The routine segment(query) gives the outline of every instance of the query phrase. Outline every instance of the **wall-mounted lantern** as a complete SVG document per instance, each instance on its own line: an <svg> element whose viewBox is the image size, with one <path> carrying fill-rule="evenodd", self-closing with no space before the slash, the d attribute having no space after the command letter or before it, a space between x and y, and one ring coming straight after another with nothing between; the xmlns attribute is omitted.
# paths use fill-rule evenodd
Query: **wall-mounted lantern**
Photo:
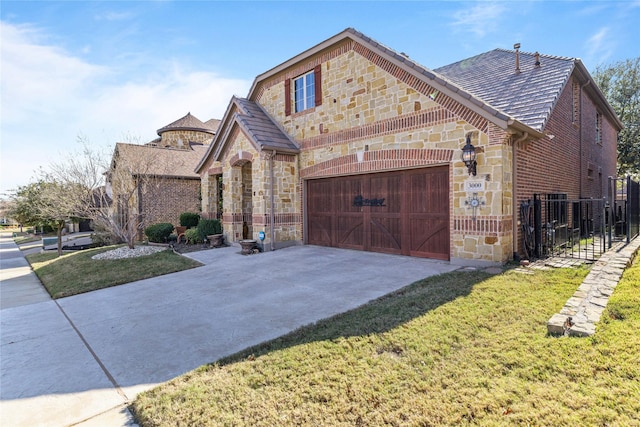
<svg viewBox="0 0 640 427"><path fill-rule="evenodd" d="M476 157L476 152L475 148L471 143L471 139L470 134L467 134L466 141L466 145L462 149L462 160L468 169L469 175L476 176L476 164L477 166Z"/></svg>

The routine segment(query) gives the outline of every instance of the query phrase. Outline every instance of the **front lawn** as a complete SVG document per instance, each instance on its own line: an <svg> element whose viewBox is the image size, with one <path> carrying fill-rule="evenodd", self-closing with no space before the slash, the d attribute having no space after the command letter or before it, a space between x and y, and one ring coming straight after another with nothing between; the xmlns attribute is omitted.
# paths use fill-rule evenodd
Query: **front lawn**
<svg viewBox="0 0 640 427"><path fill-rule="evenodd" d="M488 425L640 425L640 264L636 261L616 289L595 336L588 338L555 338L546 334L546 321L563 306L588 273L587 269L561 269L524 274L512 270L493 277L481 272L456 272L426 279L355 310L300 329L291 334L201 368L138 396L132 407L141 426L211 425L270 426Z"/></svg>
<svg viewBox="0 0 640 427"><path fill-rule="evenodd" d="M91 256L116 248L111 246L68 253L58 258L56 251L27 255L26 257L34 271L53 298L60 298L131 282L200 266L198 262L176 254L169 250L164 251L151 255L128 259L108 260L92 260Z"/></svg>

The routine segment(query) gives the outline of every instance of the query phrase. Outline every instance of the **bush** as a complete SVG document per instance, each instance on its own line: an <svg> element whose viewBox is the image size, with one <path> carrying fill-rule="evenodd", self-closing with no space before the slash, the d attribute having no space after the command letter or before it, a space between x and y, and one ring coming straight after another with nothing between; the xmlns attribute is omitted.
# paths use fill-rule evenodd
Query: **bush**
<svg viewBox="0 0 640 427"><path fill-rule="evenodd" d="M195 213L187 212L183 212L185 213L180 214L179 220L181 226L184 226L188 228L196 227L197 226L200 219L200 218L199 214Z"/></svg>
<svg viewBox="0 0 640 427"><path fill-rule="evenodd" d="M202 241L206 240L208 235L218 234L222 234L222 227L220 221L216 219L201 219L197 226L197 228L200 240Z"/></svg>
<svg viewBox="0 0 640 427"><path fill-rule="evenodd" d="M185 235L186 240L188 244L194 244L198 243L202 241L199 236L198 229L194 228L193 228L186 230Z"/></svg>
<svg viewBox="0 0 640 427"><path fill-rule="evenodd" d="M105 246L117 244L122 243L122 239L120 238L102 224L98 223L94 223L93 226L94 231L90 237L94 245L99 246Z"/></svg>
<svg viewBox="0 0 640 427"><path fill-rule="evenodd" d="M150 242L159 243L165 243L175 227L169 223L158 223L150 226L145 229L145 234L148 238Z"/></svg>

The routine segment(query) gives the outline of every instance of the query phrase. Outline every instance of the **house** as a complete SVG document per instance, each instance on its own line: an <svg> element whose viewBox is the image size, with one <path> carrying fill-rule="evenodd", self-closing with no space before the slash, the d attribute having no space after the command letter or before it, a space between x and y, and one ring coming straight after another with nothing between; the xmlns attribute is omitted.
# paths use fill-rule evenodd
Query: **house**
<svg viewBox="0 0 640 427"><path fill-rule="evenodd" d="M265 250L296 244L312 244L415 256L479 265L501 263L522 254L522 237L518 225L518 205L536 193L561 193L570 197L606 197L606 177L615 175L617 133L622 126L580 60L498 49L432 71L350 28L257 76L246 98L233 97L211 144L195 169L202 179L202 210L216 216L222 206L223 228L228 240L257 239L263 231ZM463 148L476 158L462 162Z"/></svg>
<svg viewBox="0 0 640 427"><path fill-rule="evenodd" d="M206 151L216 132L218 120L212 119L204 123L189 113L187 115L157 131L159 137L145 145L122 143L117 143L112 158L108 179L113 200L114 212L122 226L125 222L136 222L132 226L141 232L143 228L153 223L167 222L179 226L179 215L185 211L196 212L200 211L200 176L194 173L194 169Z"/></svg>

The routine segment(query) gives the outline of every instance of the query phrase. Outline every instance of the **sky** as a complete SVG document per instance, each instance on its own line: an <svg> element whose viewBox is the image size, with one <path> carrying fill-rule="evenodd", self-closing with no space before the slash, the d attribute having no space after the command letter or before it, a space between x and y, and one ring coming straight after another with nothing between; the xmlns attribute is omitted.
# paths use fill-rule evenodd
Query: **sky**
<svg viewBox="0 0 640 427"><path fill-rule="evenodd" d="M80 152L80 139L109 156L117 142L147 143L157 137L156 130L190 113L203 121L222 117L232 95L246 96L255 77L350 27L432 69L497 48L512 49L515 43L521 43L521 51L580 58L591 73L597 67L640 56L640 0L608 1L308 1L110 1L0 1L0 198L7 198L15 188L32 182L38 170Z"/></svg>

